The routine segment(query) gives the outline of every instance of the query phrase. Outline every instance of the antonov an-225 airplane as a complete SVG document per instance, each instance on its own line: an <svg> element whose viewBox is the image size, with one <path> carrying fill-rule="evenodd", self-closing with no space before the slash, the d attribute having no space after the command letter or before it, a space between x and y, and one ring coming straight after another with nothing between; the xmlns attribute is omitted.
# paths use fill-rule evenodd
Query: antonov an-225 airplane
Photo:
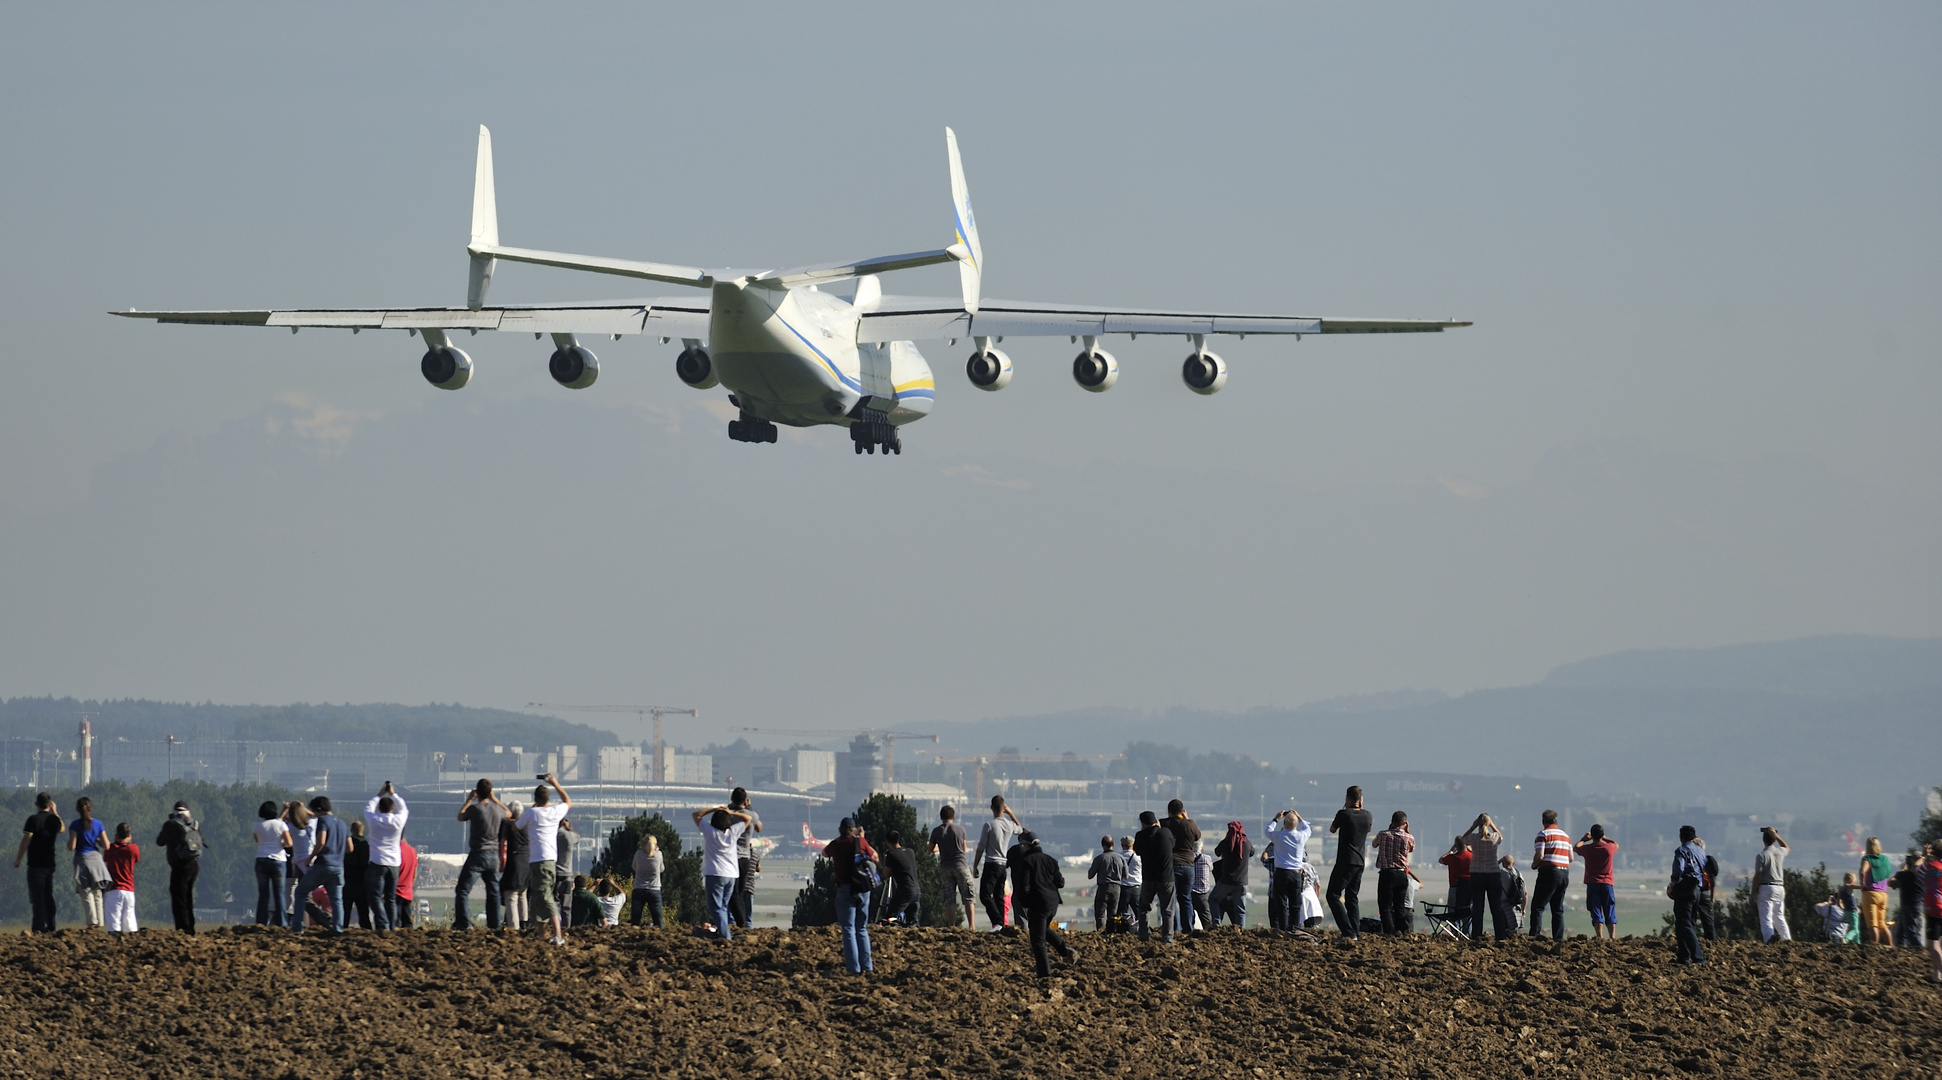
<svg viewBox="0 0 1942 1080"><path fill-rule="evenodd" d="M479 128L466 307L329 310L125 311L114 314L171 323L403 330L425 338L421 372L434 387L456 391L470 383L474 361L452 341L453 331L526 331L553 336L549 372L561 386L579 390L595 383L599 365L582 336L644 334L684 344L675 364L678 378L696 390L724 386L740 417L727 423L731 440L775 443L777 426L847 425L857 453L902 452L898 428L930 414L936 394L932 371L912 340L969 338L975 345L965 369L971 384L988 392L1004 389L1013 379L1013 362L997 345L1008 336L1067 336L1083 347L1072 363L1072 377L1086 391L1109 391L1120 377L1117 359L1097 345L1106 334L1180 334L1193 344L1180 376L1195 394L1216 394L1227 382L1227 364L1205 346L1209 336L1438 332L1470 322L1217 314L981 300L982 249L953 131L945 129L956 241L943 249L782 270L710 269L504 246L500 244L489 130ZM639 279L703 290L701 296L586 304L486 305L487 292L499 259ZM958 265L961 297L897 297L883 294L878 274L946 262ZM821 289L844 281L854 286L848 298Z"/></svg>

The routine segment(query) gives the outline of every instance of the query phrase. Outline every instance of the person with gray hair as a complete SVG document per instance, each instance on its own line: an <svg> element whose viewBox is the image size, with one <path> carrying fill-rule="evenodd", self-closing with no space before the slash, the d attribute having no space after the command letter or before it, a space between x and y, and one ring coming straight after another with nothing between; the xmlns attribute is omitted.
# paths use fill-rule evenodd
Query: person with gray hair
<svg viewBox="0 0 1942 1080"><path fill-rule="evenodd" d="M527 893L531 877L531 871L527 853L529 844L527 834L517 825L525 806L517 799L506 802L507 817L500 823L499 840L502 869L500 877L500 893L502 900L502 928L509 933L519 931L530 918Z"/></svg>

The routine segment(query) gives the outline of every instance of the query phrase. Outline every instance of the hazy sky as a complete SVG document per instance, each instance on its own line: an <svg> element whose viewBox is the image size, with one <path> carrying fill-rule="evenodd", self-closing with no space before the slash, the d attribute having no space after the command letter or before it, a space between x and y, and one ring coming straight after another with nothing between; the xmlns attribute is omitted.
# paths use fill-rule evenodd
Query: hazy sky
<svg viewBox="0 0 1942 1080"><path fill-rule="evenodd" d="M1933 319L1942 282L1942 12L1934 6L879 6L641 6L9 7L0 39L0 316L0 693L255 701L620 699L695 704L725 723L957 720L1101 704L1238 708L1416 685L1453 691L1531 681L1556 664L1619 648L1717 644L1830 632L1942 634L1942 348ZM479 371L463 393L430 389L403 334L165 327L105 317L107 308L460 303L477 124L493 127L505 243L706 265L778 266L931 247L950 238L942 127L957 129L986 246L988 297L1304 314L1474 318L1475 328L1437 336L1224 342L1229 388L1204 400L1178 383L1181 340L1115 340L1121 385L1099 397L1072 384L1065 340L1007 342L1021 373L1004 394L975 393L961 374L966 348L920 342L940 376L937 414L907 431L901 459L856 458L837 428L749 447L724 438L720 393L687 390L658 341L599 342L599 385L565 392L544 374L549 343L493 334L463 341ZM502 265L494 300L609 298L642 292L629 282ZM950 293L947 269L893 277L890 291Z"/></svg>

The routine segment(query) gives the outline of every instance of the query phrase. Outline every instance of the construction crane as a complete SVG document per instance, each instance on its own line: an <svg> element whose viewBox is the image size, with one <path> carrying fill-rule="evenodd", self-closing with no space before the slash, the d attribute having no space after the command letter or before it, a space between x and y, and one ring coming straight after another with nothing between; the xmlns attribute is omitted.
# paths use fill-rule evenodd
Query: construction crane
<svg viewBox="0 0 1942 1080"><path fill-rule="evenodd" d="M1124 753L1083 755L1069 754L1050 755L1009 753L958 757L934 757L933 762L937 764L976 764L976 786L973 796L979 803L984 800L984 777L986 764L1048 763L1053 764L1075 762L1124 760Z"/></svg>
<svg viewBox="0 0 1942 1080"><path fill-rule="evenodd" d="M698 710L693 708L678 708L655 705L568 705L537 703L528 703L527 708L563 711L609 713L633 713L644 719L651 714L653 719L654 753L652 779L655 784L665 784L665 754L663 734L663 717L667 715L686 715L698 717Z"/></svg>
<svg viewBox="0 0 1942 1080"><path fill-rule="evenodd" d="M885 779L895 783L895 740L900 739L918 739L939 742L939 735L891 731L880 729L784 729L749 727L730 727L731 731L739 732L819 738L870 736L882 738L885 742Z"/></svg>

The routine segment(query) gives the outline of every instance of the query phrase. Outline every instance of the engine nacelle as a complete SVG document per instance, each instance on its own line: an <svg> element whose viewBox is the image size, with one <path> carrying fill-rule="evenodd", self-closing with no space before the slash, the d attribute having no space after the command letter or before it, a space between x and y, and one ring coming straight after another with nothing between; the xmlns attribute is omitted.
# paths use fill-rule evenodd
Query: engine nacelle
<svg viewBox="0 0 1942 1080"><path fill-rule="evenodd" d="M1217 355L1210 352L1203 352L1189 356L1183 364L1182 378L1188 388L1201 395L1212 395L1223 388L1227 378L1227 371L1224 361Z"/></svg>
<svg viewBox="0 0 1942 1080"><path fill-rule="evenodd" d="M1116 384L1119 372L1117 361L1110 353L1095 349L1078 355L1073 362L1072 373L1075 380L1083 389L1095 393L1108 391Z"/></svg>
<svg viewBox="0 0 1942 1080"><path fill-rule="evenodd" d="M697 389L709 389L719 385L719 376L707 351L699 347L687 348L676 358L676 374L685 384Z"/></svg>
<svg viewBox="0 0 1942 1080"><path fill-rule="evenodd" d="M548 366L551 377L564 388L581 389L593 385L598 376L598 362L594 354L582 346L560 347L550 357Z"/></svg>
<svg viewBox="0 0 1942 1080"><path fill-rule="evenodd" d="M421 373L435 387L447 390L459 390L468 384L473 371L473 361L464 351L454 346L446 345L432 348L425 353L421 361Z"/></svg>
<svg viewBox="0 0 1942 1080"><path fill-rule="evenodd" d="M1008 355L997 349L987 349L973 354L967 362L966 373L973 385L983 390L996 392L1008 386L1013 377L1014 371L1012 362Z"/></svg>

